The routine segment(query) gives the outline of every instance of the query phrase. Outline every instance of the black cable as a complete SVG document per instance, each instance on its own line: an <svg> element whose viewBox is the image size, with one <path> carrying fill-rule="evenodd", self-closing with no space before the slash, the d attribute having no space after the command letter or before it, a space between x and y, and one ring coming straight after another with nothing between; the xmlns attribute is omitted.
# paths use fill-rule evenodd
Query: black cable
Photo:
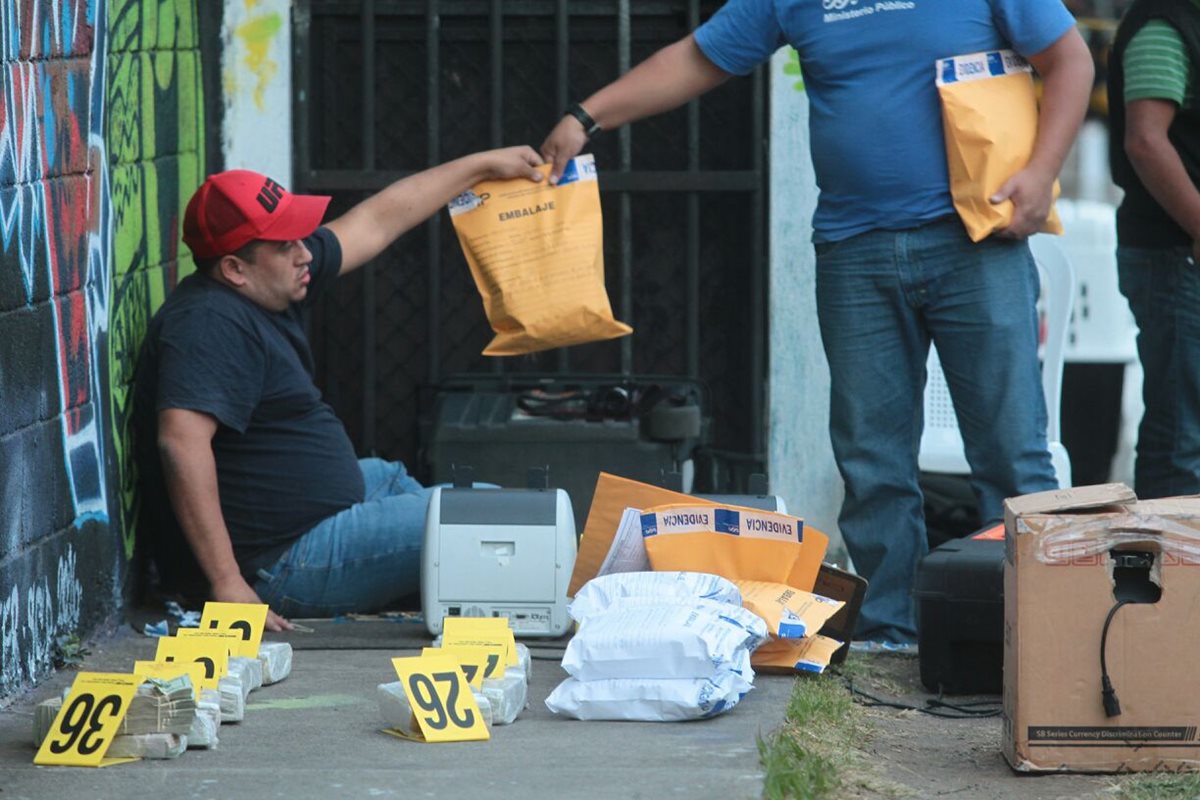
<svg viewBox="0 0 1200 800"><path fill-rule="evenodd" d="M950 719L969 719L993 717L1001 714L1002 710L994 701L983 701L955 704L944 701L941 697L926 699L924 707L893 700L886 700L855 687L852 680L846 680L847 687L857 702L866 707L885 707L903 710L913 710L933 716ZM972 706L992 706L989 708L972 708ZM950 709L955 713L947 713L940 709Z"/></svg>
<svg viewBox="0 0 1200 800"><path fill-rule="evenodd" d="M1131 602L1126 600L1120 600L1109 611L1103 626L1100 647L1100 660L1102 683L1102 703L1107 717L1114 717L1120 715L1121 711L1119 702L1107 671L1106 654L1106 643L1111 622L1116 612L1123 606Z"/></svg>

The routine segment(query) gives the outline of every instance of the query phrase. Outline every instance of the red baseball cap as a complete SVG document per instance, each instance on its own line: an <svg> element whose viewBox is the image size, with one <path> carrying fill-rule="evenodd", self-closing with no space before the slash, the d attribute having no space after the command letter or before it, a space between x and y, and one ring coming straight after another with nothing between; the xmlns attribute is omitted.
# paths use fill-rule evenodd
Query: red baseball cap
<svg viewBox="0 0 1200 800"><path fill-rule="evenodd" d="M248 170L231 170L209 176L188 202L183 224L183 239L197 259L217 258L234 252L254 240L286 241L305 238L314 232L321 222L331 198L326 196L292 194L267 176Z"/></svg>

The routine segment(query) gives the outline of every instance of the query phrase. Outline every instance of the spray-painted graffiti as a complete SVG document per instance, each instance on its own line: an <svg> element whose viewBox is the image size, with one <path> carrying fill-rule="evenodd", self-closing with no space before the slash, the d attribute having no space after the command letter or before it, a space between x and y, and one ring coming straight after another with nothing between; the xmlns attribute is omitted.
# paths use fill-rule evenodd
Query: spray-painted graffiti
<svg viewBox="0 0 1200 800"><path fill-rule="evenodd" d="M20 640L20 606L18 588L13 585L7 597L0 601L0 687L11 687L19 684L22 672Z"/></svg>
<svg viewBox="0 0 1200 800"><path fill-rule="evenodd" d="M26 303L46 302L51 312L55 337L57 409L65 445L65 464L76 526L89 519L108 520L98 407L103 394L101 361L96 357L102 347L109 287L102 215L103 196L93 191L93 183L103 175L103 140L95 103L104 97L92 78L103 73L102 36L93 42L94 21L104 10L84 0L66 0L54 4L9 1L0 3L0 28L3 32L4 101L0 108L0 186L9 187L0 194L0 240L7 265L15 262L24 282ZM46 286L46 297L38 297L39 287Z"/></svg>
<svg viewBox="0 0 1200 800"><path fill-rule="evenodd" d="M12 348L29 353L25 368L0 375L0 394L35 401L22 418L10 411L4 432L17 442L0 462L0 484L23 492L19 497L6 491L6 504L16 504L3 545L7 561L0 585L0 694L49 671L57 634L75 632L80 624L83 587L76 574L76 548L62 539L83 528L89 537L110 534L103 415L107 384L104 354L111 285L106 180L107 159L103 136L105 5L99 0L0 0L0 219L0 300L9 315L1 321ZM91 569L113 575L113 564L95 564ZM60 442L44 441L54 426Z"/></svg>
<svg viewBox="0 0 1200 800"><path fill-rule="evenodd" d="M246 51L244 64L256 79L253 95L255 106L260 111L265 110L265 97L268 84L278 71L278 65L270 56L271 47L283 26L282 16L275 12L268 12L253 17L236 27L236 33ZM227 82L237 73L227 73Z"/></svg>
<svg viewBox="0 0 1200 800"><path fill-rule="evenodd" d="M20 684L23 679L43 674L50 669L54 655L56 634L74 632L79 620L82 586L76 574L76 557L74 549L68 546L65 554L59 557L53 585L47 575L35 578L24 591L12 586L7 596L0 600L0 694Z"/></svg>
<svg viewBox="0 0 1200 800"><path fill-rule="evenodd" d="M0 398L0 486L5 496L0 521L0 697L50 670L56 636L92 626L117 607L134 541L133 471L128 459L128 393L134 359L149 317L191 262L177 259L178 220L185 201L203 177L203 118L195 0L0 0Z"/></svg>
<svg viewBox="0 0 1200 800"><path fill-rule="evenodd" d="M152 314L181 276L191 269L190 257L179 248L180 216L188 198L203 178L204 117L195 7L171 0L158 2L157 23L152 30L141 25L147 0L109 0L109 66L107 85L107 138L112 164L110 185L113 226L113 264L114 288L108 340L109 404L113 458L117 474L114 503L117 508L127 557L133 554L137 525L136 465L132 462L130 390L137 352Z"/></svg>

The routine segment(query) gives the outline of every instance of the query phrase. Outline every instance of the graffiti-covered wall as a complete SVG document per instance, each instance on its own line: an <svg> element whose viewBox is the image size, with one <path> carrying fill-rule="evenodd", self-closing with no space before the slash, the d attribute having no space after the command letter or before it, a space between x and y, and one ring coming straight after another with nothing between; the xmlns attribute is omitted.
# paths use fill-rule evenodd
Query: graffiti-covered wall
<svg viewBox="0 0 1200 800"><path fill-rule="evenodd" d="M203 109L195 0L0 0L0 61L3 97L0 115L0 698L48 673L53 661L56 637L87 633L119 610L134 554L132 468L128 461L127 397L133 359L148 317L189 264L178 255L178 222L184 202L201 179L203 164Z"/></svg>

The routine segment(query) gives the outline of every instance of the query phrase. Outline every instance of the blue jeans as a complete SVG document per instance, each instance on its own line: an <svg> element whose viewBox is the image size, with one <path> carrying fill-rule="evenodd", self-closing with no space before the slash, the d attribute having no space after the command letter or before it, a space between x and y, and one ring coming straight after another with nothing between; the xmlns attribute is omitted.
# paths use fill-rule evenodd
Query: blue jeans
<svg viewBox="0 0 1200 800"><path fill-rule="evenodd" d="M431 492L410 476L402 463L371 458L359 460L366 487L365 500L327 519L303 535L272 567L260 571L254 587L262 600L283 616L326 617L347 613L376 611L419 590L426 509Z"/></svg>
<svg viewBox="0 0 1200 800"><path fill-rule="evenodd" d="M918 451L923 425L923 392L930 341L936 344L959 421L972 474L971 481L984 521L1001 519L1003 498L1057 487L1046 441L1046 416L1038 360L1037 269L1026 242L992 238L972 244L956 216L904 231L871 231L839 242L817 244L817 301L820 327L831 374L831 440L846 493L838 523L857 570L870 581L855 638L899 642L913 641L916 633L911 592L918 562L927 550L922 494L918 482Z"/></svg>
<svg viewBox="0 0 1200 800"><path fill-rule="evenodd" d="M1200 270L1190 262L1191 250L1187 247L1152 249L1122 247L1117 252L1120 290L1128 300L1139 329L1137 346L1144 373L1143 394L1145 409L1139 429L1135 470L1135 491L1141 499L1200 493Z"/></svg>

